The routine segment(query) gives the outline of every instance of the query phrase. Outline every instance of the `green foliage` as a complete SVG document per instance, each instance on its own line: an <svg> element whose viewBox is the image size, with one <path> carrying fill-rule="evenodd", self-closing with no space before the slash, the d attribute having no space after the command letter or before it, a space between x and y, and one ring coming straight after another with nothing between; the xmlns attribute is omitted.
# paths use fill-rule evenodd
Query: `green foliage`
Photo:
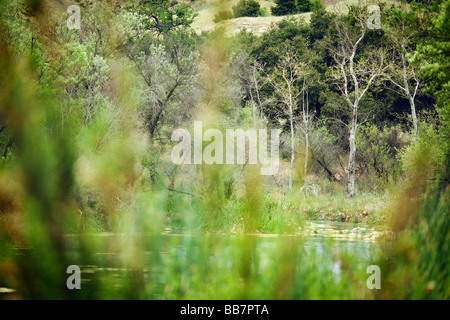
<svg viewBox="0 0 450 320"><path fill-rule="evenodd" d="M313 12L323 9L325 9L325 5L323 4L321 0L310 0L310 11L315 11Z"/></svg>
<svg viewBox="0 0 450 320"><path fill-rule="evenodd" d="M380 299L410 299L443 300L448 299L450 293L449 289L450 281L449 271L450 267L448 256L450 237L450 220L449 213L450 208L448 183L439 182L431 186L431 190L425 194L424 200L420 205L417 215L412 217L407 228L398 234L391 250L391 255L396 257L394 262L382 257L377 263L385 271L384 290Z"/></svg>
<svg viewBox="0 0 450 320"><path fill-rule="evenodd" d="M450 1L434 1L432 6L423 8L424 12L433 16L429 30L431 36L418 43L415 53L410 58L414 66L419 67L419 72L423 77L428 79L426 87L428 91L434 95L437 99L437 103L439 116L442 123L441 134L441 142L444 147L444 151L446 160L442 170L443 179L450 179L450 109L449 105L450 97L450 56L448 53L450 50ZM418 14L423 13L419 9Z"/></svg>
<svg viewBox="0 0 450 320"><path fill-rule="evenodd" d="M296 1L297 0L275 0L276 6L271 8L272 15L279 16L294 14L297 12Z"/></svg>
<svg viewBox="0 0 450 320"><path fill-rule="evenodd" d="M281 56L279 48L284 44L288 44L293 46L300 51L306 51L305 44L306 43L304 38L307 34L307 30L303 21L291 18L291 19L285 18L274 27L253 42L252 47L252 55L261 62L265 64L265 67L272 71L272 70L279 60Z"/></svg>
<svg viewBox="0 0 450 320"><path fill-rule="evenodd" d="M171 32L161 39L157 40L149 36L143 37L138 41L130 46L130 55L140 75L142 90L140 107L142 120L147 129L151 139L161 139L163 143L169 138L174 127L178 125L188 117L197 97L191 93L195 91L198 77L197 62L199 57L197 37L189 32Z"/></svg>
<svg viewBox="0 0 450 320"><path fill-rule="evenodd" d="M233 10L234 16L235 18L244 17L255 17L259 16L260 12L260 5L258 1L254 0L241 0L232 8Z"/></svg>
<svg viewBox="0 0 450 320"><path fill-rule="evenodd" d="M397 128L385 128L381 131L375 124L359 126L356 142L357 158L360 174L368 174L369 178L362 183L376 191L381 191L388 187L388 183L392 183L397 180L399 173L399 165L396 157L398 150L401 146L398 136L401 135Z"/></svg>
<svg viewBox="0 0 450 320"><path fill-rule="evenodd" d="M140 1L138 6L135 8L134 6L128 7L132 10L135 10L142 17L145 29L157 34L157 35L166 34L170 31L179 28L189 28L197 14L194 11L193 7L188 4L182 3L178 3L178 1L166 0L159 1L149 0Z"/></svg>
<svg viewBox="0 0 450 320"><path fill-rule="evenodd" d="M425 289L412 292L413 299L420 299L425 297L428 299L447 299L450 294L450 262L446 257L449 250L450 236L450 196L448 188L442 183L438 183L434 191L430 192L425 199L413 227L415 226L419 228L415 241L415 246L419 253L418 262L416 266L417 270L414 274L417 278L416 285Z"/></svg>
<svg viewBox="0 0 450 320"><path fill-rule="evenodd" d="M325 171L326 177L331 181L336 181L337 172L335 172L335 168L337 167L340 160L340 155L342 152L340 147L338 143L339 138L330 133L326 126L322 126L315 130L311 133L310 146L310 150L314 164L315 170L321 173Z"/></svg>
<svg viewBox="0 0 450 320"><path fill-rule="evenodd" d="M297 0L296 5L297 11L301 13L306 12L307 12L311 11L312 7L312 4L310 0ZM320 0L319 1L320 3Z"/></svg>
<svg viewBox="0 0 450 320"><path fill-rule="evenodd" d="M432 20L432 24L429 30L431 37L418 44L417 49L411 59L415 65L419 67L419 71L425 76L431 79L427 85L430 91L436 94L442 107L444 107L449 98L450 89L448 84L450 81L448 70L450 66L450 59L447 53L450 49L449 44L450 24L449 20L450 16L450 1L445 1L440 5L439 10Z"/></svg>
<svg viewBox="0 0 450 320"><path fill-rule="evenodd" d="M322 0L275 0L276 6L272 8L272 14L276 16L280 16L292 14L301 13L313 11L325 8L321 1Z"/></svg>
<svg viewBox="0 0 450 320"><path fill-rule="evenodd" d="M441 144L440 138L433 126L426 124L422 124L420 128L420 140L404 149L401 154L402 167L410 187L425 188L429 180L434 178L441 169L445 161L445 146Z"/></svg>
<svg viewBox="0 0 450 320"><path fill-rule="evenodd" d="M268 9L269 8L264 7L260 7L259 12L259 16L264 17L266 17L270 15L270 13Z"/></svg>

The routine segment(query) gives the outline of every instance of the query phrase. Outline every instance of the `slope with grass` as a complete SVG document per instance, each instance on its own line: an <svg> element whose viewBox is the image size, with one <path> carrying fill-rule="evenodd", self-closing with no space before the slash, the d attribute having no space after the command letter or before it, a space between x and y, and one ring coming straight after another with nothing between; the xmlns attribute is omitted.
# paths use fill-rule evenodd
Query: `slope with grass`
<svg viewBox="0 0 450 320"><path fill-rule="evenodd" d="M232 11L232 7L240 1L238 0L228 0L230 1L213 0L207 1L205 0L200 3L196 9L198 15L194 21L193 28L199 33L212 30L217 26L224 26L229 34L235 34L244 29L252 32L257 35L259 35L269 30L272 24L276 24L286 18L288 16L270 16L270 8L276 5L273 1L259 0L261 7L269 16L253 17L242 17L223 21L217 24L213 21L216 13L223 11ZM328 11L341 12L347 12L347 5L357 2L359 0L347 0L345 1L323 1ZM291 15L291 17L298 18L303 18L307 23L310 20L311 12L301 14Z"/></svg>

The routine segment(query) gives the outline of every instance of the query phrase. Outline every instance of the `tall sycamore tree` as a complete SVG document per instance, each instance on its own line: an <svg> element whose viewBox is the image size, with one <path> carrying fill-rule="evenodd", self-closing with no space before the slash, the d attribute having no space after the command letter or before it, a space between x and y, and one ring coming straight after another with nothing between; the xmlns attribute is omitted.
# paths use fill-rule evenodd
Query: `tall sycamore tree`
<svg viewBox="0 0 450 320"><path fill-rule="evenodd" d="M416 16L413 11L406 8L406 5L394 8L385 10L383 29L385 30L393 47L393 62L387 76L388 80L394 84L397 92L409 101L411 109L411 116L416 140L419 138L418 123L416 112L415 98L419 88L420 83L415 69L409 61L408 56L414 52L419 34L419 30Z"/></svg>
<svg viewBox="0 0 450 320"><path fill-rule="evenodd" d="M371 31L368 26L369 13L366 6L360 2L350 7L348 15L339 15L335 17L332 34L327 39L327 47L333 59L334 63L330 74L333 81L347 103L349 108L350 114L346 126L349 131L349 155L347 168L348 178L348 184L346 190L347 197L353 197L355 192L356 168L356 140L360 102L377 79L386 70L386 50L378 44L371 46L363 41Z"/></svg>

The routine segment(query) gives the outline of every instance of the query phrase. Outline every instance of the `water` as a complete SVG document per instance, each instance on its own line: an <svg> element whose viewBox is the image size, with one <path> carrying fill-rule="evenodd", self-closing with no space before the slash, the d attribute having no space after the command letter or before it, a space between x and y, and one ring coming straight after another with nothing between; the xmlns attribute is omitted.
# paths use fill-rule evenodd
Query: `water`
<svg viewBox="0 0 450 320"><path fill-rule="evenodd" d="M380 228L372 229L367 226L338 222L308 221L294 234L180 234L167 229L161 234L125 234L103 233L84 235L66 235L65 255L67 262L81 267L82 298L141 298L144 291L144 298L157 299L168 299L190 297L211 298L229 298L244 283L257 288L251 297L260 297L267 285L275 285L279 279L280 274L284 274L283 268L294 270L297 278L304 279L307 288L323 277L322 286L328 286L330 282L340 283L346 266L346 261L350 261L352 270L364 276L366 268L374 263L380 252L390 243L380 236L386 232ZM18 255L27 256L34 248L18 249ZM41 261L29 260L32 265ZM133 290L142 293L135 297ZM360 281L360 287L366 285ZM141 292L136 288L144 288ZM65 270L66 266L60 266Z"/></svg>
<svg viewBox="0 0 450 320"><path fill-rule="evenodd" d="M263 276L277 263L281 251L292 252L293 256L298 255L305 261L317 268L317 271L331 270L338 282L342 269L339 257L343 252L356 258L358 268L363 269L372 264L379 251L383 249L385 241L376 240L378 235L382 233L381 229L372 229L366 226L337 222L310 221L294 235L258 234L237 235L233 234L216 234L212 235L198 234L177 234L170 231L158 236L145 234L126 235L122 234L103 234L87 236L89 243L99 242L101 250L91 255L87 259L81 255L78 249L80 236L68 236L71 247L68 253L72 261L79 261L85 284L94 281L99 276L110 279L123 279L128 271L135 268L140 269L145 279L158 282L162 290L167 285L168 279L178 272L185 273L189 276L195 276L195 272L210 272L211 267L219 275L236 273L241 267L244 261L249 264L254 272ZM169 272L170 268L181 269Z"/></svg>

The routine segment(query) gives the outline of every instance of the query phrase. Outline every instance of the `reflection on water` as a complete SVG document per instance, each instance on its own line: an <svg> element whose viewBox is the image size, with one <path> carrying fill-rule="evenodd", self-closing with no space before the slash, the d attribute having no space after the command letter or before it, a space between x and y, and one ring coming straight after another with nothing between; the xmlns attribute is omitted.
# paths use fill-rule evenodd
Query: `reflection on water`
<svg viewBox="0 0 450 320"><path fill-rule="evenodd" d="M243 259L254 265L255 272L263 276L275 264L281 250L292 253L293 256L301 256L299 266L306 260L319 272L326 269L331 271L338 282L342 269L340 255L349 254L356 258L362 271L373 263L380 250L384 248L386 243L385 239L378 236L386 231L349 223L314 221L308 221L296 235L256 234L237 235L233 234L219 234L210 235L165 233L161 235L135 234L131 235L106 233L98 235L68 236L71 249L68 253L70 260L81 267L84 283L90 283L100 276L112 279L122 279L130 267L130 255L139 255L141 270L144 278L157 283L163 289L168 279L164 276L168 268L180 267L196 270L208 265L219 273L232 273ZM88 259L80 254L80 241L82 237L101 244L98 251L90 255Z"/></svg>

